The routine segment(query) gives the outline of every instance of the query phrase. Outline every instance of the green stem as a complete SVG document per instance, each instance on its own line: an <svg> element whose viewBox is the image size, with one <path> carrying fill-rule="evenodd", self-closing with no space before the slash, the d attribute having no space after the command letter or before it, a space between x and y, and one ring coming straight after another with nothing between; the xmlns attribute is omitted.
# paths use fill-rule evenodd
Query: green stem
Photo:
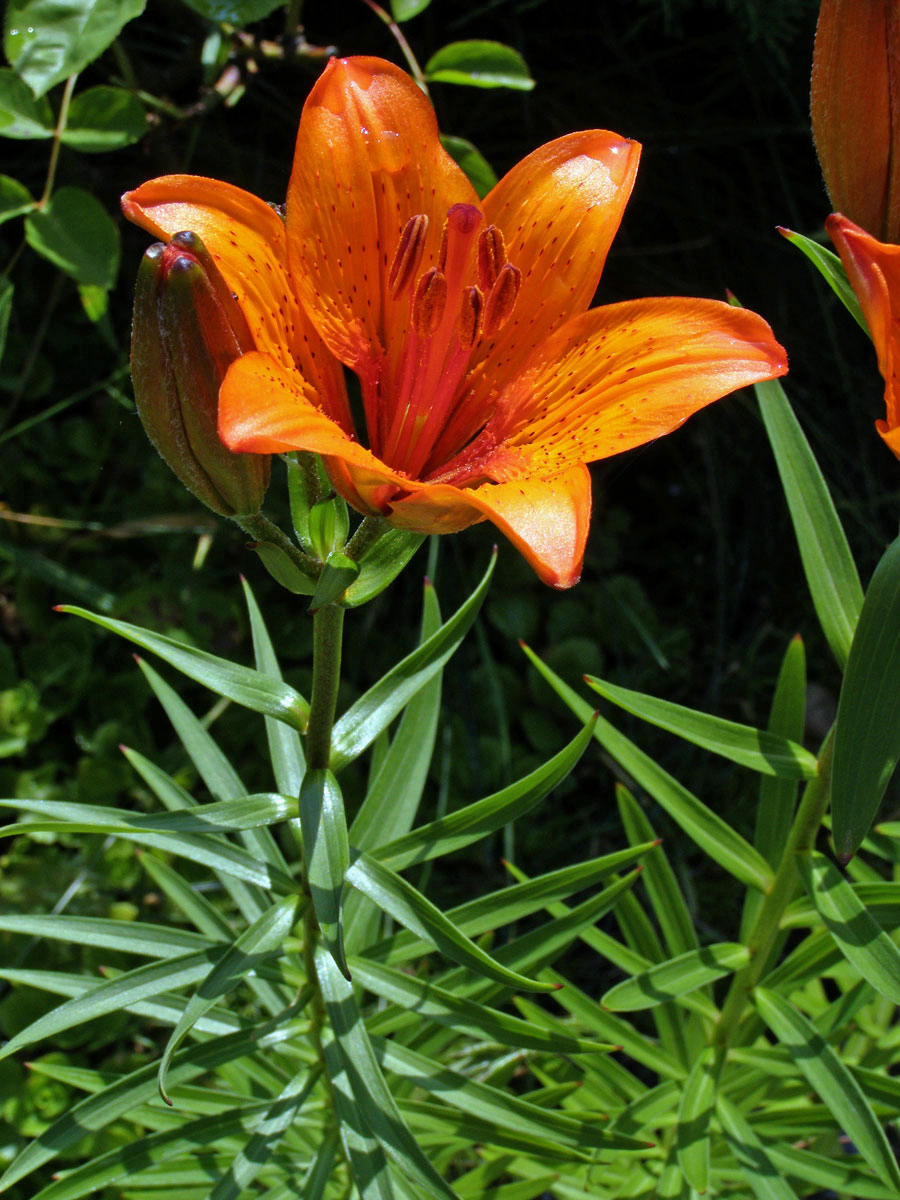
<svg viewBox="0 0 900 1200"><path fill-rule="evenodd" d="M373 0L364 0L365 4L387 25L398 44L409 66L411 73L419 86L428 97L429 91L425 76L407 40L397 24L386 10Z"/></svg>
<svg viewBox="0 0 900 1200"><path fill-rule="evenodd" d="M355 562L359 563L366 553L382 535L388 527L387 523L381 517L365 517L356 529L344 548L343 553Z"/></svg>
<svg viewBox="0 0 900 1200"><path fill-rule="evenodd" d="M231 519L250 536L256 541L272 543L279 547L308 578L316 581L320 569L318 565L298 548L284 533L281 529L261 513L234 515Z"/></svg>
<svg viewBox="0 0 900 1200"><path fill-rule="evenodd" d="M55 179L62 134L66 127L69 107L77 76L72 74L66 81L60 107L57 123L54 131L49 163L44 189L41 198L38 203L38 207L42 209L46 207L51 197Z"/></svg>
<svg viewBox="0 0 900 1200"><path fill-rule="evenodd" d="M340 676L342 634L344 609L329 603L315 612L313 629L314 651L313 677L306 747L307 766L310 770L328 768L331 755L331 740Z"/></svg>
<svg viewBox="0 0 900 1200"><path fill-rule="evenodd" d="M824 741L819 758L818 774L805 787L773 884L764 899L747 941L751 954L750 962L734 976L724 1004L713 1042L721 1048L729 1045L754 988L769 966L772 952L780 932L780 923L786 908L793 898L799 881L798 857L809 853L813 847L829 802L832 764L833 727Z"/></svg>

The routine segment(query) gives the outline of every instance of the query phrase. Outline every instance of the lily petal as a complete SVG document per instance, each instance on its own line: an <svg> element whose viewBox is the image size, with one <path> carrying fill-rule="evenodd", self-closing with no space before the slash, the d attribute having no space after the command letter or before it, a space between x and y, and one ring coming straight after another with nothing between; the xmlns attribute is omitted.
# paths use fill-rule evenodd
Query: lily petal
<svg viewBox="0 0 900 1200"><path fill-rule="evenodd" d="M398 68L383 60L362 57L331 61L314 86L303 108L287 200L288 255L300 298L332 352L347 365L361 370L389 344L392 323L407 320L408 300L392 301L387 277L403 231L410 218L423 213L430 219L422 262L423 271L436 260L447 210L456 203L477 203L477 196L467 178L441 146L434 111L417 85Z"/></svg>
<svg viewBox="0 0 900 1200"><path fill-rule="evenodd" d="M716 301L675 297L639 300L602 307L575 317L538 347L520 374L499 398L497 411L476 443L459 457L477 463L479 451L484 472L501 481L534 472L545 478L577 463L595 461L643 444L677 428L694 412L736 389L786 373L786 354L763 319L751 312Z"/></svg>
<svg viewBox="0 0 900 1200"><path fill-rule="evenodd" d="M508 322L496 337L482 347L478 357L486 360L483 385L487 391L499 377L517 371L536 345L571 317L586 310L593 299L608 252L632 190L640 157L640 144L606 131L594 130L570 134L542 146L512 168L482 202L487 222L501 229L510 261L520 270L522 278L513 321Z"/></svg>
<svg viewBox="0 0 900 1200"><path fill-rule="evenodd" d="M591 478L586 466L577 465L550 479L531 477L507 483L487 484L471 489L462 489L443 484L426 485L392 505L391 521L395 524L425 532L454 532L484 518L488 519L514 544L544 583L560 589L574 586L580 579L591 512Z"/></svg>
<svg viewBox="0 0 900 1200"><path fill-rule="evenodd" d="M826 221L826 227L837 249L862 309L877 353L879 369L885 382L886 420L876 421L876 428L896 456L900 457L900 337L897 330L900 319L900 245L882 243L841 214L832 214Z"/></svg>
<svg viewBox="0 0 900 1200"><path fill-rule="evenodd" d="M201 238L237 298L258 348L272 355L285 366L299 366L337 420L352 428L341 365L330 355L299 304L288 276L285 229L283 221L269 205L246 191L223 182L202 177L175 175L154 179L122 197L124 216L166 242L179 231L190 230Z"/></svg>

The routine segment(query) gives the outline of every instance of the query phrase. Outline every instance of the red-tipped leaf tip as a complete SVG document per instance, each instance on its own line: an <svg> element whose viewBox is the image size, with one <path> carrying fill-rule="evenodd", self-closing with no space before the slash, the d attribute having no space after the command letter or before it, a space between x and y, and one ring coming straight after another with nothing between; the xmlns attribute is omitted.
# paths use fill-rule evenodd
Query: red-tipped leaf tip
<svg viewBox="0 0 900 1200"><path fill-rule="evenodd" d="M654 847L661 845L663 841L661 837L654 840L651 844Z"/></svg>
<svg viewBox="0 0 900 1200"><path fill-rule="evenodd" d="M837 855L838 861L842 867L846 867L855 856L856 852L855 850L850 852L841 853Z"/></svg>
<svg viewBox="0 0 900 1200"><path fill-rule="evenodd" d="M132 656L133 660L138 664L142 664L143 660L140 655L133 651Z"/></svg>
<svg viewBox="0 0 900 1200"><path fill-rule="evenodd" d="M777 225L776 230L781 236L789 240L796 235L795 231L783 226Z"/></svg>
<svg viewBox="0 0 900 1200"><path fill-rule="evenodd" d="M51 607L51 611L59 613L64 611L64 605L59 604Z"/></svg>
<svg viewBox="0 0 900 1200"><path fill-rule="evenodd" d="M557 983L555 984L554 985L554 990L558 991L563 989L564 985L563 983Z"/></svg>
<svg viewBox="0 0 900 1200"><path fill-rule="evenodd" d="M423 576L423 585L426 589L433 587L433 583L429 576Z"/></svg>
<svg viewBox="0 0 900 1200"><path fill-rule="evenodd" d="M166 1092L160 1089L160 1093L161 1097L165 1103L170 1107L174 1107L173 1102Z"/></svg>
<svg viewBox="0 0 900 1200"><path fill-rule="evenodd" d="M522 638L517 638L518 644L521 649L526 650L528 649L528 645L526 641Z"/></svg>
<svg viewBox="0 0 900 1200"><path fill-rule="evenodd" d="M239 579L242 584L246 584L247 582L246 576L241 572L239 574Z"/></svg>

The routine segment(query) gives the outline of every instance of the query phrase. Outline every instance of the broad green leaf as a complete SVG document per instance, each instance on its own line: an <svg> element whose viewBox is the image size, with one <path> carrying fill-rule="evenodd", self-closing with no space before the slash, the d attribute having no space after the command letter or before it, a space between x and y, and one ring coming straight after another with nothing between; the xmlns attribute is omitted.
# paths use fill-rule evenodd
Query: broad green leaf
<svg viewBox="0 0 900 1200"><path fill-rule="evenodd" d="M98 58L116 38L125 24L142 13L147 0L79 0L75 4L62 0L9 0L5 20L4 50L11 65L37 96L42 96L56 84L81 70Z"/></svg>
<svg viewBox="0 0 900 1200"><path fill-rule="evenodd" d="M147 115L143 105L136 95L122 88L98 86L76 95L70 104L66 126L62 134L63 143L82 152L105 152L129 145L139 140L147 130Z"/></svg>
<svg viewBox="0 0 900 1200"><path fill-rule="evenodd" d="M688 952L665 962L657 964L633 978L623 981L606 992L602 1000L603 1006L613 1011L636 1011L654 1006L697 989L746 965L750 958L748 947L738 943L719 943Z"/></svg>
<svg viewBox="0 0 900 1200"><path fill-rule="evenodd" d="M493 169L474 144L464 138L441 134L441 142L445 149L459 166L472 184L481 199L497 184L497 176Z"/></svg>
<svg viewBox="0 0 900 1200"><path fill-rule="evenodd" d="M778 380L755 385L755 390L787 500L806 578L819 621L832 652L841 668L845 667L863 598L858 575L844 532L826 484L807 440Z"/></svg>
<svg viewBox="0 0 900 1200"><path fill-rule="evenodd" d="M833 835L837 854L845 861L857 851L869 829L900 756L900 537L892 543L877 566L869 584L850 651L840 695L835 732L831 803Z"/></svg>
<svg viewBox="0 0 900 1200"><path fill-rule="evenodd" d="M696 1059L687 1077L678 1107L678 1121L676 1133L676 1151L679 1165L685 1178L696 1192L705 1193L709 1187L710 1169L710 1124L714 1108L717 1088L717 1069L716 1052L713 1047L706 1047Z"/></svg>
<svg viewBox="0 0 900 1200"><path fill-rule="evenodd" d="M848 1135L865 1161L878 1175L880 1179L900 1192L900 1170L881 1125L875 1116L865 1095L848 1068L820 1035L813 1024L780 994L758 987L754 992L754 1000L759 1014L782 1044L787 1048L810 1085L818 1094L834 1118L837 1128Z"/></svg>
<svg viewBox="0 0 900 1200"><path fill-rule="evenodd" d="M644 788L710 857L742 882L764 892L771 886L773 876L770 868L754 848L729 825L611 725L602 718L597 718L594 737L639 785ZM522 646L529 659L563 701L580 720L587 721L592 714L592 708L582 699L528 647Z"/></svg>
<svg viewBox="0 0 900 1200"><path fill-rule="evenodd" d="M13 834L20 835L42 832L81 832L111 835L163 850L205 865L212 870L224 873L266 889L289 893L295 889L290 876L256 859L238 847L198 834L141 833L118 819L115 811L92 805L25 799L21 800L0 800L0 809L15 809L38 814L38 820L0 827L0 836Z"/></svg>
<svg viewBox="0 0 900 1200"><path fill-rule="evenodd" d="M377 1038L371 1043L383 1069L411 1081L428 1092L433 1092L443 1102L474 1116L483 1118L514 1132L579 1148L647 1150L647 1143L619 1134L609 1132L590 1119L581 1119L556 1111L543 1109L511 1093L462 1075L395 1041Z"/></svg>
<svg viewBox="0 0 900 1200"><path fill-rule="evenodd" d="M92 286L107 290L115 285L120 259L120 240L118 228L102 204L88 191L75 187L63 187L55 192L47 205L28 214L25 219L25 232L28 243L33 249L83 286Z"/></svg>
<svg viewBox="0 0 900 1200"><path fill-rule="evenodd" d="M404 879L364 853L353 862L345 876L346 882L359 890L402 925L456 962L479 975L517 990L548 991L553 987L529 979L504 967L483 951L444 914Z"/></svg>
<svg viewBox="0 0 900 1200"><path fill-rule="evenodd" d="M32 210L37 205L27 188L17 180L7 175L0 175L0 224ZM4 341L5 328L0 320L0 356L2 356ZM9 284L10 301L12 293L12 285ZM4 133L0 127L0 134Z"/></svg>
<svg viewBox="0 0 900 1200"><path fill-rule="evenodd" d="M274 543L262 540L254 543L253 549L269 574L283 587L294 594L312 596L316 588L316 581L304 572L284 548Z"/></svg>
<svg viewBox="0 0 900 1200"><path fill-rule="evenodd" d="M520 90L532 90L535 85L525 61L517 51L502 43L486 40L467 40L448 44L440 48L425 64L425 77L430 82L446 82L485 88L504 87Z"/></svg>
<svg viewBox="0 0 900 1200"><path fill-rule="evenodd" d="M169 1104L173 1103L166 1092L166 1078L173 1055L199 1018L236 987L248 973L256 970L265 959L279 952L297 919L300 897L295 895L283 898L277 902L252 925L238 936L232 945L225 950L188 1002L181 1017L170 1036L159 1065L158 1081L161 1097Z"/></svg>
<svg viewBox="0 0 900 1200"><path fill-rule="evenodd" d="M400 838L377 847L372 855L395 870L461 849L526 814L545 798L570 772L584 751L593 733L594 721L592 714L585 726L567 747L537 769L508 787L447 816L420 827Z"/></svg>
<svg viewBox="0 0 900 1200"><path fill-rule="evenodd" d="M360 755L424 685L439 672L456 650L474 621L487 593L496 560L495 551L484 577L470 597L436 633L389 671L345 713L335 725L332 740L331 770L336 771Z"/></svg>
<svg viewBox="0 0 900 1200"><path fill-rule="evenodd" d="M48 101L42 98L36 99L29 88L15 72L8 68L0 68L0 136L31 140L52 137L55 121Z"/></svg>
<svg viewBox="0 0 900 1200"><path fill-rule="evenodd" d="M186 4L205 19L219 23L225 23L241 26L247 25L261 20L280 7L282 0L185 0Z"/></svg>
<svg viewBox="0 0 900 1200"><path fill-rule="evenodd" d="M871 336L859 303L839 256L823 245L792 230L780 228L779 232L793 245L797 247L814 265L850 313L867 335Z"/></svg>
<svg viewBox="0 0 900 1200"><path fill-rule="evenodd" d="M862 978L895 1004L900 1004L900 949L870 914L853 888L844 880L835 866L824 855L815 852L799 857L798 864L808 894L845 957L857 968Z"/></svg>
<svg viewBox="0 0 900 1200"><path fill-rule="evenodd" d="M329 1019L336 1038L354 1107L359 1107L364 1121L384 1150L418 1186L424 1188L428 1196L456 1200L455 1193L439 1176L412 1136L386 1083L364 1026L350 983L342 976L330 954L320 949L315 958L316 970Z"/></svg>
<svg viewBox="0 0 900 1200"><path fill-rule="evenodd" d="M585 676L585 682L595 691L626 711L722 757L763 774L788 779L812 779L817 773L817 758L802 746L770 732L743 725L610 684L591 676Z"/></svg>
<svg viewBox="0 0 900 1200"><path fill-rule="evenodd" d="M354 608L366 603L382 592L405 567L421 545L425 535L402 529L388 527L359 560L359 575L346 589L341 600L342 606Z"/></svg>
<svg viewBox="0 0 900 1200"><path fill-rule="evenodd" d="M258 671L217 657L178 641L128 623L97 615L76 607L64 605L58 611L77 615L117 634L157 655L184 674L223 696L245 707L282 721L301 732L305 730L309 709L307 701L291 687Z"/></svg>
<svg viewBox="0 0 900 1200"><path fill-rule="evenodd" d="M341 909L345 875L349 862L349 846L342 794L334 775L327 769L308 770L300 791L300 815L307 880L317 921L326 947L342 973L350 979L344 954Z"/></svg>
<svg viewBox="0 0 900 1200"><path fill-rule="evenodd" d="M350 959L354 982L392 1004L415 1011L419 1015L441 1023L472 1036L489 1038L505 1045L553 1054L590 1054L616 1049L613 1045L597 1043L574 1037L558 1037L543 1031L528 1022L481 1004L458 997L433 983L361 957Z"/></svg>
<svg viewBox="0 0 900 1200"><path fill-rule="evenodd" d="M431 0L391 0L390 6L392 15L395 21L399 22L403 22L413 18L429 7Z"/></svg>
<svg viewBox="0 0 900 1200"><path fill-rule="evenodd" d="M782 1176L769 1155L769 1148L764 1146L738 1108L720 1092L716 1099L716 1111L727 1140L743 1172L747 1185L758 1200L798 1200L797 1194Z"/></svg>

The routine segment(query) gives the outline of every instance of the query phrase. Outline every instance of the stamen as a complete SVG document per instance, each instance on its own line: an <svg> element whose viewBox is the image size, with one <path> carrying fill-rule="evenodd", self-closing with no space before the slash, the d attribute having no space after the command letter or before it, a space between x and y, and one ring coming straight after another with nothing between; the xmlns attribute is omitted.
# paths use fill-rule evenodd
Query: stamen
<svg viewBox="0 0 900 1200"><path fill-rule="evenodd" d="M479 288L471 286L463 290L461 301L457 331L458 340L462 349L467 351L471 349L478 337L482 312L484 306L483 295Z"/></svg>
<svg viewBox="0 0 900 1200"><path fill-rule="evenodd" d="M492 337L506 324L514 309L521 281L521 272L508 262L500 271L487 299L484 318L484 337Z"/></svg>
<svg viewBox="0 0 900 1200"><path fill-rule="evenodd" d="M408 287L418 271L424 250L428 224L427 214L417 214L410 218L402 232L388 276L388 286L391 294L395 299Z"/></svg>
<svg viewBox="0 0 900 1200"><path fill-rule="evenodd" d="M502 232L492 224L481 233L478 243L478 271L480 283L484 292L490 291L504 265L508 261Z"/></svg>
<svg viewBox="0 0 900 1200"><path fill-rule="evenodd" d="M441 322L446 308L448 290L446 277L438 268L430 268L418 281L412 306L413 324L416 333L421 337L429 337L434 334Z"/></svg>

